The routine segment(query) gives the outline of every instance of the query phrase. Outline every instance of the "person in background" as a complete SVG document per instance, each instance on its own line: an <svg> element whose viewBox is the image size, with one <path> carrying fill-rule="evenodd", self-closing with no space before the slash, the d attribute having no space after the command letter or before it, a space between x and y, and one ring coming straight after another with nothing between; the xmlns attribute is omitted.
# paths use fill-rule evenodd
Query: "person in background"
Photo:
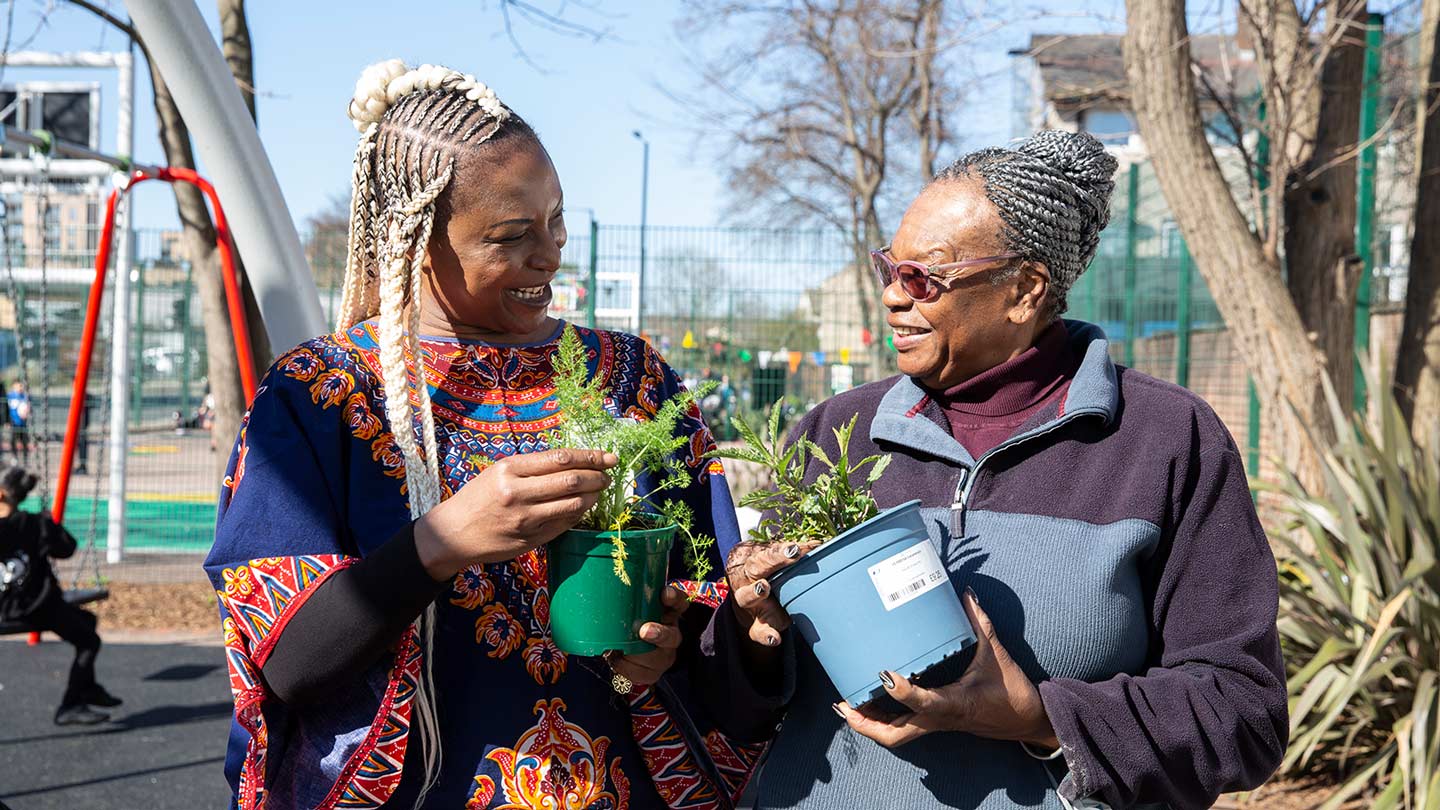
<svg viewBox="0 0 1440 810"><path fill-rule="evenodd" d="M66 601L49 559L70 557L77 549L76 539L47 515L19 510L18 506L37 484L37 476L15 463L0 463L0 621L20 621L35 631L52 631L74 646L76 651L63 697L53 719L57 725L93 725L109 720L109 714L95 709L115 707L122 703L95 680L95 660L101 645L94 613Z"/></svg>
<svg viewBox="0 0 1440 810"><path fill-rule="evenodd" d="M7 401L11 431L11 452L23 461L27 460L30 447L30 426L31 404L25 384L17 379L12 385L7 395Z"/></svg>

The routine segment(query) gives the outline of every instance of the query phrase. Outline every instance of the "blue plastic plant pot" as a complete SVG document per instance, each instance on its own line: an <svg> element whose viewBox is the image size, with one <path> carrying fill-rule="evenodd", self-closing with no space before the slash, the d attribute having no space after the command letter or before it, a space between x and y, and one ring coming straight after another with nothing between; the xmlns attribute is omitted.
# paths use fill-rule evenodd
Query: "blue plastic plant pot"
<svg viewBox="0 0 1440 810"><path fill-rule="evenodd" d="M888 510L829 541L771 579L779 599L843 699L855 707L885 694L877 673L884 669L915 677L975 642L976 637L948 574L927 534L916 499Z"/></svg>

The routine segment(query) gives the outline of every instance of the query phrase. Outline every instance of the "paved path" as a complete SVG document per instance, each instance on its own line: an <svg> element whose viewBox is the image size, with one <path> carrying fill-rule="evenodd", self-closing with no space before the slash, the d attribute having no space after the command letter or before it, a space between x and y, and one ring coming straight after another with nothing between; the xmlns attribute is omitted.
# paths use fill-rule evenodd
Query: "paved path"
<svg viewBox="0 0 1440 810"><path fill-rule="evenodd" d="M55 641L28 648L22 640L0 640L0 764L0 804L16 810L91 808L98 810L203 810L226 807L229 793L222 771L231 704L221 647L107 642L98 659L100 681L127 702L112 712L112 722L90 728L54 726L52 718L72 656L72 647Z"/></svg>

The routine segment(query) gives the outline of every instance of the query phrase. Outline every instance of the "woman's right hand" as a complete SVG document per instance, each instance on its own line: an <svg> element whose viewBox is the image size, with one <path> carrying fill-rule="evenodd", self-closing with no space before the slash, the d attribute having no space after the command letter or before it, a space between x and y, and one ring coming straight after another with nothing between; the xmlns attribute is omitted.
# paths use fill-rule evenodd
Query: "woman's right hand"
<svg viewBox="0 0 1440 810"><path fill-rule="evenodd" d="M611 482L605 471L619 463L616 455L596 450L557 449L513 456L500 460L465 484L460 490L415 522L415 541L420 560L433 579L443 582L471 564L507 561L548 542L575 525Z"/></svg>
<svg viewBox="0 0 1440 810"><path fill-rule="evenodd" d="M779 602L769 581L769 577L800 560L816 544L743 542L734 548L727 559L726 572L732 595L731 603L743 628L747 628L749 640L766 647L778 647L781 642L781 632L790 626L792 620Z"/></svg>

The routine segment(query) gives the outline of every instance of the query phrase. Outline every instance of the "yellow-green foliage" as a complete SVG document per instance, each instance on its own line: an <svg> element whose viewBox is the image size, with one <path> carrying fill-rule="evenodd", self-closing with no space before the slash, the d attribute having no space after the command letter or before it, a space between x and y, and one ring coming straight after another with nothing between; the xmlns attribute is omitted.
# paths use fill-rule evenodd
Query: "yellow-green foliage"
<svg viewBox="0 0 1440 810"><path fill-rule="evenodd" d="M689 445L689 436L676 435L676 429L697 399L708 393L713 384L679 394L664 402L652 420L645 420L617 417L605 407L606 390L588 372L587 350L573 327L566 326L553 361L555 394L561 425L547 437L551 448L599 449L613 453L620 461L609 473L611 483L577 525L579 529L616 532L613 557L617 577L629 584L623 565L627 555L622 532L633 529L659 528L654 518L670 518L658 522L663 526L675 520L667 510L670 500L656 497L665 491L685 488L693 477L678 453ZM635 492L636 479L647 472L654 484L644 500ZM684 530L688 542L714 542L713 538L689 537L688 523Z"/></svg>
<svg viewBox="0 0 1440 810"><path fill-rule="evenodd" d="M1372 810L1440 810L1440 568L1436 557L1440 538L1440 458L1419 448L1412 439L1389 392L1389 380L1370 380L1371 395L1383 397L1375 425L1357 422L1324 457L1325 487L1311 493L1292 477L1277 489L1293 523L1275 538L1288 547L1280 572L1281 602L1279 625L1289 673L1291 741L1282 769L1342 777L1344 786L1318 810L1330 810L1361 795ZM1337 425L1347 422L1331 394ZM1297 531L1310 542L1294 543Z"/></svg>

